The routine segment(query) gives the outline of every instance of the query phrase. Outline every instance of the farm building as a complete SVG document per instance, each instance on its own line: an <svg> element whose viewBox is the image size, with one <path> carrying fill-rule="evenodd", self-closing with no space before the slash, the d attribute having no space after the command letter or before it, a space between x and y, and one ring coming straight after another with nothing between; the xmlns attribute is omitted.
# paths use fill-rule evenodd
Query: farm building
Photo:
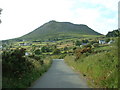
<svg viewBox="0 0 120 90"><path fill-rule="evenodd" d="M19 46L29 46L33 44L30 43L19 43Z"/></svg>
<svg viewBox="0 0 120 90"><path fill-rule="evenodd" d="M1 46L0 46L1 49L3 47Z"/></svg>
<svg viewBox="0 0 120 90"><path fill-rule="evenodd" d="M107 43L110 44L114 42L115 41L111 40Z"/></svg>
<svg viewBox="0 0 120 90"><path fill-rule="evenodd" d="M99 44L105 44L106 43L105 40L99 40Z"/></svg>
<svg viewBox="0 0 120 90"><path fill-rule="evenodd" d="M26 52L25 54L26 56L30 55L30 53Z"/></svg>

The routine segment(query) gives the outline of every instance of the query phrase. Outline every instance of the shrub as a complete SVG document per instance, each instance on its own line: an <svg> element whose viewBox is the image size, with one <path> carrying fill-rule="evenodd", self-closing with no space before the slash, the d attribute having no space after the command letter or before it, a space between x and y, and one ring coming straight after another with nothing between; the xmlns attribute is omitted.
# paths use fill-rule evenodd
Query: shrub
<svg viewBox="0 0 120 90"><path fill-rule="evenodd" d="M81 42L80 41L76 41L75 44L76 46L80 46L81 44Z"/></svg>
<svg viewBox="0 0 120 90"><path fill-rule="evenodd" d="M75 50L75 54L76 56L75 61L79 59L82 54L87 53L86 55L88 56L90 52L91 54L91 48L87 47L89 48L77 49Z"/></svg>
<svg viewBox="0 0 120 90"><path fill-rule="evenodd" d="M26 57L24 56L25 52L25 49L20 48L20 49L11 50L7 51L3 51L2 55L3 63L2 61L3 67L2 66L3 71L2 86L4 88L27 88L31 86L31 82L32 83L40 77L43 73L47 71L47 70L50 66L52 62L51 58L49 57L45 58L47 59L41 60L35 60L35 58L37 59L41 58L41 56L35 55L31 55Z"/></svg>
<svg viewBox="0 0 120 90"><path fill-rule="evenodd" d="M65 52L67 49L68 51L68 47L64 47Z"/></svg>
<svg viewBox="0 0 120 90"><path fill-rule="evenodd" d="M108 43L110 40L110 38L108 38L104 41Z"/></svg>
<svg viewBox="0 0 120 90"><path fill-rule="evenodd" d="M78 48L74 47L73 50L76 50Z"/></svg>
<svg viewBox="0 0 120 90"><path fill-rule="evenodd" d="M67 55L65 54L61 54L59 57L59 59L65 59L63 58Z"/></svg>
<svg viewBox="0 0 120 90"><path fill-rule="evenodd" d="M90 43L91 45L95 43L100 43L96 40L92 40Z"/></svg>
<svg viewBox="0 0 120 90"><path fill-rule="evenodd" d="M13 76L18 77L22 76L25 72L28 72L32 70L31 66L32 68L33 66L31 62L30 62L24 57L25 53L25 49L21 48L22 49L18 49L7 51L3 51L2 56L2 60L3 68L2 66L3 71L3 75L5 75L5 76L9 74L11 74Z"/></svg>
<svg viewBox="0 0 120 90"><path fill-rule="evenodd" d="M80 58L81 54L81 49L77 49L76 51L75 49L75 54L76 56L75 61L76 61Z"/></svg>
<svg viewBox="0 0 120 90"><path fill-rule="evenodd" d="M50 47L43 46L41 49L41 50L44 54L46 52L51 52L52 50L51 51Z"/></svg>
<svg viewBox="0 0 120 90"><path fill-rule="evenodd" d="M38 55L29 55L29 57L34 59L38 61L39 61L40 65L43 65L44 63L44 61L40 58L44 58L42 56Z"/></svg>
<svg viewBox="0 0 120 90"><path fill-rule="evenodd" d="M38 49L33 52L37 55L41 54L41 53L40 49Z"/></svg>
<svg viewBox="0 0 120 90"><path fill-rule="evenodd" d="M98 43L94 43L93 46L95 47L99 47L99 44Z"/></svg>
<svg viewBox="0 0 120 90"><path fill-rule="evenodd" d="M86 39L81 41L83 42L81 43L86 43L90 42Z"/></svg>
<svg viewBox="0 0 120 90"><path fill-rule="evenodd" d="M89 48L87 47L91 48L92 47L90 43L86 44L88 45L84 45L85 48Z"/></svg>
<svg viewBox="0 0 120 90"><path fill-rule="evenodd" d="M53 52L53 54L60 54L60 49L55 49Z"/></svg>

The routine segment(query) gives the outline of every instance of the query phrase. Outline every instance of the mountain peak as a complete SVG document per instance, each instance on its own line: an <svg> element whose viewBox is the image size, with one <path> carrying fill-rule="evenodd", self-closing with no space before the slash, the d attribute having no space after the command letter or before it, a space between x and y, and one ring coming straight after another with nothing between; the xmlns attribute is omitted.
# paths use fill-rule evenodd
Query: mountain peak
<svg viewBox="0 0 120 90"><path fill-rule="evenodd" d="M24 38L29 38L34 39L32 38L36 39L41 38L39 39L43 38L43 39L52 37L56 38L54 37L60 37L58 36L64 37L61 35L65 35L67 36L68 34L72 34L87 35L101 35L101 34L88 27L87 25L83 24L74 24L70 22L60 22L53 20L50 21L44 24L38 28L31 32L21 37Z"/></svg>
<svg viewBox="0 0 120 90"><path fill-rule="evenodd" d="M54 20L50 20L52 21L48 21L53 23L54 22L58 22Z"/></svg>
<svg viewBox="0 0 120 90"><path fill-rule="evenodd" d="M58 23L56 22L60 23L64 23L69 24L77 25L80 26L78 25L83 26L89 27L85 24L76 24L69 22L60 22L53 20L52 20L47 23Z"/></svg>

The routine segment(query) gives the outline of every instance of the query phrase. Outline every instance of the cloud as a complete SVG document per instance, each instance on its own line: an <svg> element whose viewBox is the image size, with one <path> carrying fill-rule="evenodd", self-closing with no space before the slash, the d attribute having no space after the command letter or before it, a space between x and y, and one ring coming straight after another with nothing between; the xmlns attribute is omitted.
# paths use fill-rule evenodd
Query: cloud
<svg viewBox="0 0 120 90"><path fill-rule="evenodd" d="M74 20L78 22L76 23L81 23L79 22L86 24L95 30L103 34L107 34L107 32L113 30L113 29L117 29L118 25L118 12L117 14L118 10L118 1L116 0L117 1L109 0L77 0L76 5L73 10L76 16L77 20Z"/></svg>

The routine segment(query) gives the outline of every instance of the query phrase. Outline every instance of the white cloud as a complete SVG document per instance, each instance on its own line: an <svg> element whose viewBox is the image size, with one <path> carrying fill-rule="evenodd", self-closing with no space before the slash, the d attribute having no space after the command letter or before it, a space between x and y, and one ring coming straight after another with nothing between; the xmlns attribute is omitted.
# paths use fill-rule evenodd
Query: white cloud
<svg viewBox="0 0 120 90"><path fill-rule="evenodd" d="M113 29L117 29L118 25L118 13L117 15L118 9L118 1L116 0L117 1L109 0L77 0L79 1L75 4L77 4L80 6L76 8L76 12L77 10L76 14L78 18L77 20L74 20L78 22L76 23L81 23L79 22L86 24L90 27L99 32L103 34L107 34L107 32L113 30Z"/></svg>
<svg viewBox="0 0 120 90"><path fill-rule="evenodd" d="M99 4L105 7L106 8L117 11L117 9L115 9L119 6L118 5L119 0L79 0L80 2L84 2L92 4L99 5Z"/></svg>

